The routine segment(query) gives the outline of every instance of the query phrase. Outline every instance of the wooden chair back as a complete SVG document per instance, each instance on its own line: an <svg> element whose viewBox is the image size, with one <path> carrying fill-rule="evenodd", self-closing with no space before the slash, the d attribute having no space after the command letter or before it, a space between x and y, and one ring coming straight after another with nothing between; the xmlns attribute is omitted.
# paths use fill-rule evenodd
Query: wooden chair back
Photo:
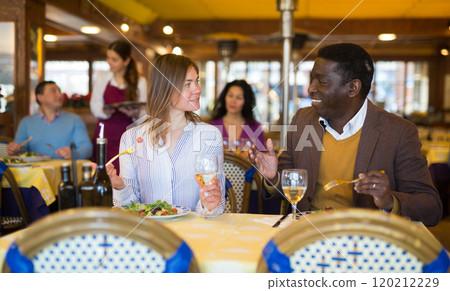
<svg viewBox="0 0 450 291"><path fill-rule="evenodd" d="M225 207L224 213L237 213L237 203L236 194L232 185L228 178L226 176L226 189L227 199Z"/></svg>

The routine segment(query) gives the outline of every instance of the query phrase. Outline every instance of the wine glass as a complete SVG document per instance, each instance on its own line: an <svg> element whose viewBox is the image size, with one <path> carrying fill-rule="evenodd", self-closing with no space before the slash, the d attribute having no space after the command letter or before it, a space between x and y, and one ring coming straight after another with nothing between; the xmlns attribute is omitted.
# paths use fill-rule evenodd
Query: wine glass
<svg viewBox="0 0 450 291"><path fill-rule="evenodd" d="M306 191L307 187L307 171L304 169L286 169L282 171L281 178L281 182L282 188L286 198L291 202L292 208L293 221L297 220L296 219L296 214L297 210L296 206L298 202L302 199Z"/></svg>
<svg viewBox="0 0 450 291"><path fill-rule="evenodd" d="M202 185L209 185L213 179L217 176L218 168L218 160L216 155L210 155L202 154L196 156L195 161L195 173L198 180ZM216 210L208 211L207 206L203 204L203 208L199 214L200 216L205 217L212 217L216 216ZM204 196L207 197L208 193L204 191Z"/></svg>

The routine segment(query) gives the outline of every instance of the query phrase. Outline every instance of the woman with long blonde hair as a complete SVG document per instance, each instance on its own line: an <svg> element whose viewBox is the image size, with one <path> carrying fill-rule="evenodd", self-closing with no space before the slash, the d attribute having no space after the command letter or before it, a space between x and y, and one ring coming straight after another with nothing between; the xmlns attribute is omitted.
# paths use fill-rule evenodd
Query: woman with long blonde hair
<svg viewBox="0 0 450 291"><path fill-rule="evenodd" d="M155 61L154 67L150 75L149 94L147 100L147 111L149 115L146 121L141 125L128 130L122 136L120 146L120 153L135 144L136 150L133 154L120 156L120 176L116 176L114 167L109 167L108 171L113 185L113 201L116 206L130 205L131 201L145 203L152 203L159 199L164 200L171 204L185 206L195 209L201 207L219 213L223 212L225 201L222 137L220 131L215 127L200 121L199 117L193 112L199 109L201 89L199 84L198 67L189 58L172 54L159 56ZM219 166L217 176L210 185L203 186L196 181L193 167L196 154L210 154L218 156ZM202 195L207 191L208 195Z"/></svg>

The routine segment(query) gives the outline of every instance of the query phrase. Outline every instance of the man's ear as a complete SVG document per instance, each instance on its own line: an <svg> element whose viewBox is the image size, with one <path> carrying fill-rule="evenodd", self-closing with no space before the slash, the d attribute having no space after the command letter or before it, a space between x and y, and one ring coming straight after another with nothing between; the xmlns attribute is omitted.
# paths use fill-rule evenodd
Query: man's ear
<svg viewBox="0 0 450 291"><path fill-rule="evenodd" d="M39 103L39 105L41 101L40 98L42 95L41 94L37 94L36 97L36 99Z"/></svg>
<svg viewBox="0 0 450 291"><path fill-rule="evenodd" d="M362 84L360 80L358 79L352 79L354 80L350 81L348 87L349 85L348 91L349 89L348 95L349 93L349 97L354 97L358 96L361 90Z"/></svg>

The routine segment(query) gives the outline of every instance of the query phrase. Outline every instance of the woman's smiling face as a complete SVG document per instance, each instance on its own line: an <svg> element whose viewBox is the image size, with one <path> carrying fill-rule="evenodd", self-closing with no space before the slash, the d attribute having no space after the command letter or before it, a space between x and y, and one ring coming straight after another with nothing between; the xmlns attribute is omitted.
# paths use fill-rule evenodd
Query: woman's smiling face
<svg viewBox="0 0 450 291"><path fill-rule="evenodd" d="M191 67L187 72L183 88L180 95L178 92L178 97L175 97L172 103L172 108L183 111L197 111L200 107L200 103L201 87L199 83L199 77L197 72L195 68Z"/></svg>

